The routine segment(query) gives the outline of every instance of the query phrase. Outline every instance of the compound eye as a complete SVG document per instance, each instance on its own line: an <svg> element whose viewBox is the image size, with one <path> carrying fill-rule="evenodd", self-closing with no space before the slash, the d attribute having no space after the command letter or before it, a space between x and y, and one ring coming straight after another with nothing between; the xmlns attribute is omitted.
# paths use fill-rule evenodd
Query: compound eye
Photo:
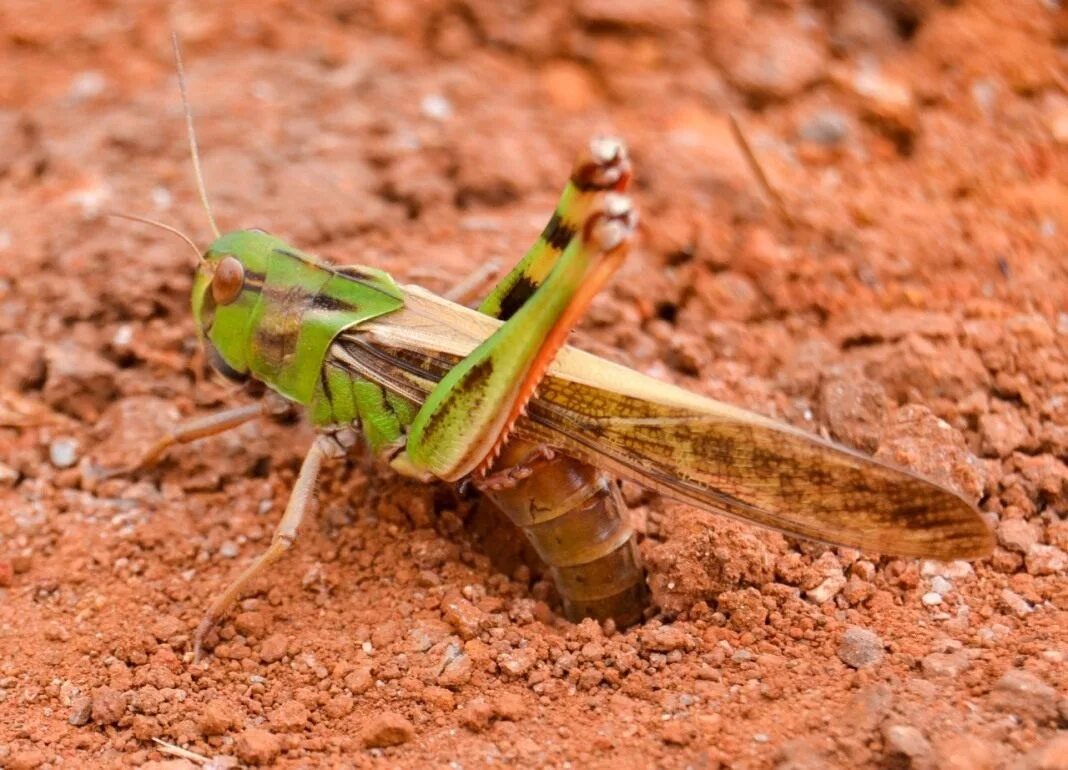
<svg viewBox="0 0 1068 770"><path fill-rule="evenodd" d="M243 265L234 256L227 256L221 260L215 270L211 285L212 297L218 305L227 305L237 299L243 287L245 271Z"/></svg>

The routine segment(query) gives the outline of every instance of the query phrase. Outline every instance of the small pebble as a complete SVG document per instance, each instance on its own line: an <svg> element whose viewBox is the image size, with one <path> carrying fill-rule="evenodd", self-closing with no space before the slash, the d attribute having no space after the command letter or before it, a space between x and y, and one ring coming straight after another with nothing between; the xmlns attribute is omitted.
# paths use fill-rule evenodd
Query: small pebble
<svg viewBox="0 0 1068 770"><path fill-rule="evenodd" d="M112 345L117 348L124 348L130 345L134 337L134 330L132 325L128 324L121 324L116 330L112 338Z"/></svg>
<svg viewBox="0 0 1068 770"><path fill-rule="evenodd" d="M365 692L373 686L374 680L371 667L367 666L363 666L347 674L344 679L344 686L350 690L353 694L360 694Z"/></svg>
<svg viewBox="0 0 1068 770"><path fill-rule="evenodd" d="M272 634L265 639L261 645L260 650L260 658L263 663L272 663L282 659L285 655L287 650L288 642L287 638L281 634Z"/></svg>
<svg viewBox="0 0 1068 770"><path fill-rule="evenodd" d="M167 641L172 639L177 636L186 632L186 626L180 619L171 615L159 615L151 625L151 632L156 639L160 641Z"/></svg>
<svg viewBox="0 0 1068 770"><path fill-rule="evenodd" d="M13 754L3 766L9 770L34 770L42 765L46 762L46 757L44 753L36 749L31 749Z"/></svg>
<svg viewBox="0 0 1068 770"><path fill-rule="evenodd" d="M581 655L587 661L595 663L601 660L604 656L604 649L602 645L595 642L587 642L580 650Z"/></svg>
<svg viewBox="0 0 1068 770"><path fill-rule="evenodd" d="M974 576L974 570L970 563L961 560L946 562L931 560L922 561L921 574L925 577L934 577L939 576L949 580L963 580Z"/></svg>
<svg viewBox="0 0 1068 770"><path fill-rule="evenodd" d="M528 710L526 704L522 696L516 693L508 693L501 694L493 704L493 711L495 716L503 720L520 722L527 714Z"/></svg>
<svg viewBox="0 0 1068 770"><path fill-rule="evenodd" d="M1061 731L1050 740L1039 746L1028 754L1022 766L1030 770L1068 770L1068 732Z"/></svg>
<svg viewBox="0 0 1068 770"><path fill-rule="evenodd" d="M825 77L827 65L827 52L821 44L798 25L769 20L750 25L738 51L722 63L731 82L739 89L750 97L762 100L776 100L789 98Z"/></svg>
<svg viewBox="0 0 1068 770"><path fill-rule="evenodd" d="M250 765L267 765L273 763L281 751L282 746L281 741L277 736L265 730L256 728L250 728L241 733L237 738L234 745L237 756L242 761Z"/></svg>
<svg viewBox="0 0 1068 770"><path fill-rule="evenodd" d="M493 707L483 699L477 698L466 704L459 712L459 720L462 725L473 732L481 732L489 727L493 717Z"/></svg>
<svg viewBox="0 0 1068 770"><path fill-rule="evenodd" d="M931 762L917 763L917 770L932 767L938 770L1000 770L1006 765L998 759L1004 756L997 739L991 740L974 733L969 733L962 730L956 734L942 737L937 741L938 746L936 755Z"/></svg>
<svg viewBox="0 0 1068 770"><path fill-rule="evenodd" d="M449 645L445 652L443 662L436 682L443 687L456 687L466 683L470 680L474 672L472 660L468 655L464 654L454 645Z"/></svg>
<svg viewBox="0 0 1068 770"><path fill-rule="evenodd" d="M59 622L50 622L44 628L43 635L46 640L53 641L68 641L71 636L70 632L65 625Z"/></svg>
<svg viewBox="0 0 1068 770"><path fill-rule="evenodd" d="M837 573L829 576L813 589L806 591L806 597L810 600L817 604L822 604L834 598L846 585L847 581L843 574Z"/></svg>
<svg viewBox="0 0 1068 770"><path fill-rule="evenodd" d="M940 652L932 653L924 657L921 663L924 673L929 677L953 678L958 676L970 667L971 662L967 655L961 651L944 653Z"/></svg>
<svg viewBox="0 0 1068 770"><path fill-rule="evenodd" d="M987 118L993 117L997 103L998 91L996 81L984 78L973 82L970 89L973 100L977 106Z"/></svg>
<svg viewBox="0 0 1068 770"><path fill-rule="evenodd" d="M877 665L885 658L884 646L880 637L870 630L856 626L847 628L843 636L838 651L838 657L846 664L857 669L865 668Z"/></svg>
<svg viewBox="0 0 1068 770"><path fill-rule="evenodd" d="M202 711L198 722L198 726L202 734L206 736L221 735L236 726L238 722L238 717L234 709L226 699L218 698L209 702Z"/></svg>
<svg viewBox="0 0 1068 770"><path fill-rule="evenodd" d="M1025 563L1028 573L1035 576L1056 575L1065 571L1068 566L1068 556L1060 549L1054 546L1035 543L1028 548L1025 558Z"/></svg>
<svg viewBox="0 0 1068 770"><path fill-rule="evenodd" d="M237 614L234 619L235 627L240 634L250 639L255 639L262 636L267 628L267 619L263 612L248 611Z"/></svg>
<svg viewBox="0 0 1068 770"><path fill-rule="evenodd" d="M1017 593L1008 588L1004 588L1001 593L1001 598L1005 605L1011 611L1018 617L1023 617L1033 612L1033 607L1022 597Z"/></svg>
<svg viewBox="0 0 1068 770"><path fill-rule="evenodd" d="M0 463L0 486L12 486L18 481L19 477L18 471L11 467L3 463Z"/></svg>
<svg viewBox="0 0 1068 770"><path fill-rule="evenodd" d="M68 721L71 725L78 726L84 726L90 722L92 715L92 701L88 696L80 695L72 699Z"/></svg>
<svg viewBox="0 0 1068 770"><path fill-rule="evenodd" d="M400 745L409 741L414 735L414 727L408 719L397 713L388 711L377 715L368 721L362 735L363 745L367 748L381 748Z"/></svg>
<svg viewBox="0 0 1068 770"><path fill-rule="evenodd" d="M814 114L802 123L798 131L798 135L801 140L827 147L833 147L843 142L850 134L849 120L845 114L835 109L823 109Z"/></svg>
<svg viewBox="0 0 1068 770"><path fill-rule="evenodd" d="M604 679L604 673L596 668L586 668L580 675L578 683L579 689L584 690L591 690L599 685Z"/></svg>
<svg viewBox="0 0 1068 770"><path fill-rule="evenodd" d="M100 725L109 725L117 723L125 714L127 706L127 700L125 694L106 685L95 689L92 694L91 703L91 717L94 722Z"/></svg>
<svg viewBox="0 0 1068 770"><path fill-rule="evenodd" d="M1052 136L1059 144L1068 145L1068 107L1062 106L1048 114L1046 121Z"/></svg>
<svg viewBox="0 0 1068 770"><path fill-rule="evenodd" d="M511 675L517 677L522 676L528 672L534 665L537 661L537 651L530 647L516 649L509 653L500 656L498 660L498 664L501 669Z"/></svg>
<svg viewBox="0 0 1068 770"><path fill-rule="evenodd" d="M86 70L76 74L72 79L69 89L69 96L75 101L80 101L100 95L107 88L108 82L104 74L95 70Z"/></svg>
<svg viewBox="0 0 1068 770"><path fill-rule="evenodd" d="M661 728L661 738L664 743L676 746L686 746L692 741L693 737L692 731L689 724L682 720L674 719L664 722Z"/></svg>
<svg viewBox="0 0 1068 770"><path fill-rule="evenodd" d="M272 728L281 732L298 732L303 730L306 726L310 717L310 713L307 707L299 701L293 700L287 700L269 714L269 722Z"/></svg>
<svg viewBox="0 0 1068 770"><path fill-rule="evenodd" d="M875 590L872 584L860 578L856 575L851 575L841 593L844 599L851 605L856 605L868 599L873 595Z"/></svg>
<svg viewBox="0 0 1068 770"><path fill-rule="evenodd" d="M887 725L882 732L888 752L892 755L906 756L913 763L922 762L931 754L932 748L930 743L918 728L908 725Z"/></svg>
<svg viewBox="0 0 1068 770"><path fill-rule="evenodd" d="M940 605L943 603L943 599L941 595L933 591L924 594L921 599L922 603L926 606L931 607Z"/></svg>
<svg viewBox="0 0 1068 770"><path fill-rule="evenodd" d="M75 465L78 459L78 447L77 442L73 439L66 438L53 440L49 447L49 455L51 463L57 468L63 469L71 467Z"/></svg>
<svg viewBox="0 0 1068 770"><path fill-rule="evenodd" d="M648 649L660 652L667 652L684 649L687 645L687 635L682 629L672 625L668 625L655 628L642 630L640 637L643 646Z"/></svg>
<svg viewBox="0 0 1068 770"><path fill-rule="evenodd" d="M915 98L907 83L883 75L873 68L866 68L857 73L853 81L853 89L862 100L862 108L869 119L895 134L910 136L917 131L918 121Z"/></svg>
<svg viewBox="0 0 1068 770"><path fill-rule="evenodd" d="M324 707L324 713L329 717L333 719L338 719L348 715L355 709L355 701L350 695L341 694L329 700Z"/></svg>
<svg viewBox="0 0 1068 770"><path fill-rule="evenodd" d="M420 104L420 109L425 116L438 121L444 121L451 117L453 113L453 108L449 99L441 94L431 94L424 97Z"/></svg>
<svg viewBox="0 0 1068 770"><path fill-rule="evenodd" d="M1028 717L1042 723L1055 719L1058 713L1057 698L1057 691L1033 674L1025 670L1013 668L1006 672L995 684L990 695L994 708L1022 717Z"/></svg>
<svg viewBox="0 0 1068 770"><path fill-rule="evenodd" d="M931 581L931 591L943 597L952 592L953 588L952 584L942 576L936 576Z"/></svg>
<svg viewBox="0 0 1068 770"><path fill-rule="evenodd" d="M1007 519L998 524L996 532L999 544L1008 550L1020 553L1027 553L1031 546L1037 543L1039 538L1039 532L1037 527L1024 519Z"/></svg>
<svg viewBox="0 0 1068 770"><path fill-rule="evenodd" d="M447 599L443 604L443 612L444 620L450 624L460 635L465 640L473 639L479 632L480 626L484 618L484 613L469 601L458 596L454 596Z"/></svg>

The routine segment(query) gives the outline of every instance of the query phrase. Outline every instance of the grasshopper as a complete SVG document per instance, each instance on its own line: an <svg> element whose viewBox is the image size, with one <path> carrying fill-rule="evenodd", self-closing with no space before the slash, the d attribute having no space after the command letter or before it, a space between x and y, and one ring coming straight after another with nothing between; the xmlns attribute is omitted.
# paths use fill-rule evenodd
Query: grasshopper
<svg viewBox="0 0 1068 770"><path fill-rule="evenodd" d="M291 547L313 498L314 485L324 461L344 456L362 437L370 451L410 478L473 484L519 525L548 565L570 620L588 616L629 624L641 619L647 595L638 549L615 479L624 478L686 503L806 539L902 556L953 559L979 558L992 550L992 533L973 505L937 483L777 421L698 395L565 345L567 335L623 260L634 234L636 214L626 191L632 168L622 141L596 138L577 161L553 214L534 246L474 311L369 267L332 265L258 229L219 233L208 204L180 57L174 42L197 188L216 238L203 253L187 238L198 256L191 301L193 318L205 353L217 372L236 382L259 381L272 397L179 425L147 452L134 468L155 463L170 446L213 435L277 410L279 403L303 407L317 431L268 548L213 601L195 635L195 655L199 658L205 638L249 586Z"/></svg>

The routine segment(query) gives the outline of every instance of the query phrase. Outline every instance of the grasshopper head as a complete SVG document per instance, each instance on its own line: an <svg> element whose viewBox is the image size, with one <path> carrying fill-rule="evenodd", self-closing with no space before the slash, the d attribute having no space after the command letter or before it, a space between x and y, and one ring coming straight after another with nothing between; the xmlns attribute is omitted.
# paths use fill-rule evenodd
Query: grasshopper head
<svg viewBox="0 0 1068 770"><path fill-rule="evenodd" d="M262 231L252 229L223 234L210 245L197 269L192 290L192 311L202 343L214 368L229 379L240 383L249 377L249 356L251 339L254 329L254 313L259 303L269 256L274 249L286 247L283 241Z"/></svg>

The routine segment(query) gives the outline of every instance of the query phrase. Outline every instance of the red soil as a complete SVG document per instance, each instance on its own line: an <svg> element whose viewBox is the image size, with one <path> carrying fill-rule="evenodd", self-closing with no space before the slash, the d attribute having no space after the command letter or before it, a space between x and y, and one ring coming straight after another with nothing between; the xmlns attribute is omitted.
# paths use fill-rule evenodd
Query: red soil
<svg viewBox="0 0 1068 770"><path fill-rule="evenodd" d="M398 767L1068 768L1068 519L1068 56L1068 16L1056 3L912 0L501 3L379 2L179 4L104 1L49 4L10 0L0 7L0 722L0 767L193 766L162 754L156 738L226 763ZM96 469L132 459L177 420L246 398L204 374L187 305L192 256L168 235L98 215L105 209L154 216L206 240L209 233L193 189L168 37L172 24L182 38L212 204L224 228L259 226L343 262L367 263L440 292L487 260L515 261L544 223L575 152L595 130L612 129L631 145L645 238L577 334L577 344L700 392L784 419L943 479L977 501L998 531L996 554L972 565L922 563L800 543L683 507L627 484L661 614L624 634L557 618L549 585L517 557L516 532L475 513L448 488L412 484L358 456L325 472L317 514L294 550L219 631L212 658L193 665L189 639L209 600L268 540L310 436L307 427L262 423L176 450L154 471L100 483ZM788 222L765 200L731 138L724 115L737 111L791 218Z"/></svg>

